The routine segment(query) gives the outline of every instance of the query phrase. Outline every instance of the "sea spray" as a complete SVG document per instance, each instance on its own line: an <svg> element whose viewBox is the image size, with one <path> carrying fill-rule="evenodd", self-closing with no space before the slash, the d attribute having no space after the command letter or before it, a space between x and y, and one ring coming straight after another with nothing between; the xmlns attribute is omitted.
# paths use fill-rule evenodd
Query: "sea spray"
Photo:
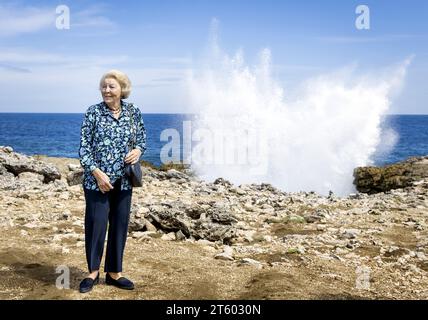
<svg viewBox="0 0 428 320"><path fill-rule="evenodd" d="M271 75L271 53L267 48L261 51L259 64L251 67L245 64L243 52L239 51L231 57L221 51L215 35L208 61L201 70L193 70L188 81L193 110L197 117L192 125L194 143L192 147L191 160L192 169L202 178L211 181L221 176L236 184L249 183L269 183L285 191L314 191L327 195L330 190L339 195L344 195L355 191L352 181L354 168L371 164L373 156L378 148L389 149L396 139L390 139L382 144L381 122L391 103L391 96L400 86L410 59L382 74L359 75L356 65L306 80L300 87L299 94L292 99L287 98L285 91Z"/></svg>

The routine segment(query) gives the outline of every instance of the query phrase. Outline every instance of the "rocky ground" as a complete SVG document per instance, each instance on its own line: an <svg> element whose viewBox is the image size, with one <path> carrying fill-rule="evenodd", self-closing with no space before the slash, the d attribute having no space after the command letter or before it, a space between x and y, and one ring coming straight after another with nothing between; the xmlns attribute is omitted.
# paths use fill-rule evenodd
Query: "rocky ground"
<svg viewBox="0 0 428 320"><path fill-rule="evenodd" d="M136 289L128 292L104 285L104 273L101 282L92 292L83 295L78 292L79 281L86 275L83 228L85 203L81 184L81 171L78 159L52 158L41 156L27 157L14 152L9 147L0 147L0 292L0 299L426 299L428 295L428 180L424 175L426 168L412 180L407 179L405 187L379 192L379 171L373 179L377 193L370 192L367 172L360 175L356 169L356 181L364 180L364 190L373 194L359 193L340 198L332 194L326 197L312 192L286 193L267 184L234 185L220 178L212 183L201 181L189 174L175 170L162 171L144 167L144 187L134 189L130 226L124 261L124 275L135 281ZM60 289L55 285L62 265L70 270L70 289ZM428 158L420 158L418 163L428 162Z"/></svg>

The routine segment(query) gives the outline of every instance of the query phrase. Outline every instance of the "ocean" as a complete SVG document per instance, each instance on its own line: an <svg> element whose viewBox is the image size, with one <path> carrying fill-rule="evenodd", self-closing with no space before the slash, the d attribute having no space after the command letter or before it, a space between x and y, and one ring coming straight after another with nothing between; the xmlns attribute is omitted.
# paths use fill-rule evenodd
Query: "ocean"
<svg viewBox="0 0 428 320"><path fill-rule="evenodd" d="M28 155L40 154L55 157L63 157L78 158L78 153L80 138L80 129L84 114L44 113L0 113L0 145L12 147L15 151ZM384 165L404 160L410 157L428 155L428 115L391 115L386 117L382 125L385 130L393 134L396 144L389 150L381 150L373 156L374 165ZM160 140L161 133L164 129L171 128L176 129L181 138L181 152L183 152L183 144L182 137L184 120L190 120L191 115L181 114L142 114L147 132L147 149L142 159L147 161L157 166L161 165L160 150L169 142Z"/></svg>

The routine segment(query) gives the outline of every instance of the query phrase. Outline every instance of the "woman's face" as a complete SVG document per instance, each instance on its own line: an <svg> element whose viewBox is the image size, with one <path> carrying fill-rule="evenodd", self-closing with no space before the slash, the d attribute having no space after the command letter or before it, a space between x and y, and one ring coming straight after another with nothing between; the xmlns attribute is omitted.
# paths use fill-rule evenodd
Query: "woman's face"
<svg viewBox="0 0 428 320"><path fill-rule="evenodd" d="M106 104L114 104L120 101L121 95L121 89L120 85L117 80L116 80L112 78L106 78L101 84L101 91L103 99Z"/></svg>

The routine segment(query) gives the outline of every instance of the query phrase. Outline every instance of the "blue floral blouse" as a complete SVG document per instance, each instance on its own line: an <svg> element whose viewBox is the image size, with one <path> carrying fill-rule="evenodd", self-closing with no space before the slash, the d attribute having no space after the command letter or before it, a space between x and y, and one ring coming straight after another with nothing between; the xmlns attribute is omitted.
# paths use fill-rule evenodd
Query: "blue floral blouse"
<svg viewBox="0 0 428 320"><path fill-rule="evenodd" d="M131 142L135 140L134 147L140 149L143 156L146 149L146 132L141 112L139 108L130 103L121 101L122 111L118 119L114 117L107 105L103 102L90 106L86 111L81 128L81 133L79 153L80 162L84 170L83 188L100 191L96 179L91 172L97 168L103 171L110 179L111 184L124 176L125 160L126 155L129 151L128 146ZM131 190L132 186L129 179L121 179L121 190ZM133 128L131 131L131 114L133 117Z"/></svg>

